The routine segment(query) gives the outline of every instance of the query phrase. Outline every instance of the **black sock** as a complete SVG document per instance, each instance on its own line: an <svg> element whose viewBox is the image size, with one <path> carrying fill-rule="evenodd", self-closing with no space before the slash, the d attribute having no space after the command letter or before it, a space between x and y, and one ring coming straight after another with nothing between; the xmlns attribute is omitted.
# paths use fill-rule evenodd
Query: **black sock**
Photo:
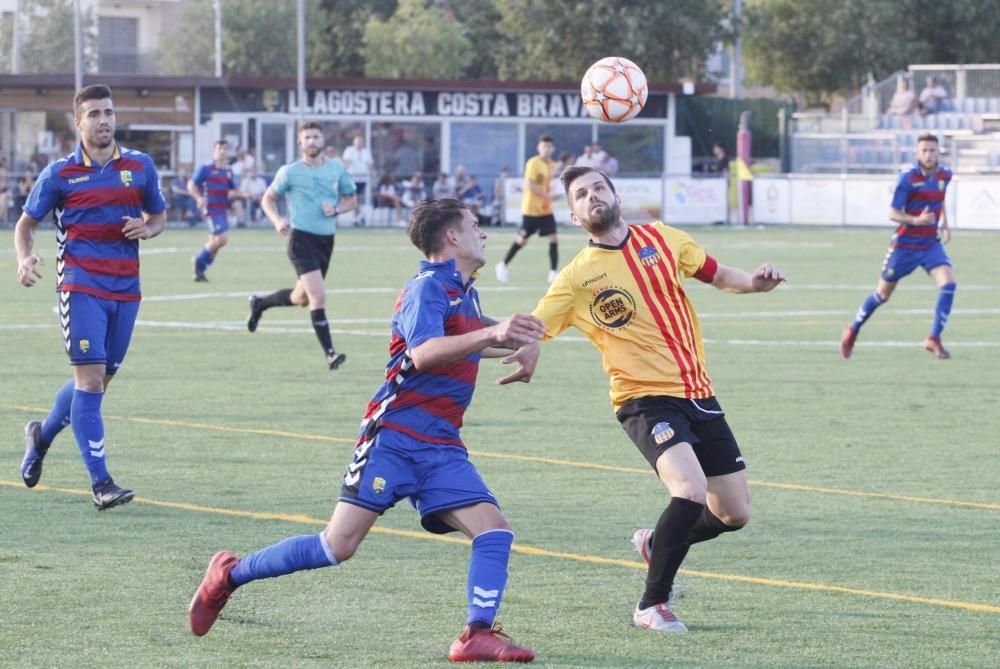
<svg viewBox="0 0 1000 669"><path fill-rule="evenodd" d="M312 324L317 337L325 353L330 354L334 352L329 326L324 308L319 309L311 310L310 313Z"/></svg>
<svg viewBox="0 0 1000 669"><path fill-rule="evenodd" d="M712 513L707 506L692 527L687 541L691 545L712 539L725 532L731 532L736 531L741 528L727 525Z"/></svg>
<svg viewBox="0 0 1000 669"><path fill-rule="evenodd" d="M282 289L259 299L258 306L262 311L272 307L287 306L292 306L291 296L293 289Z"/></svg>
<svg viewBox="0 0 1000 669"><path fill-rule="evenodd" d="M555 271L558 267L558 242L550 242L549 247L549 255L551 270Z"/></svg>
<svg viewBox="0 0 1000 669"><path fill-rule="evenodd" d="M516 242L511 245L503 261L505 265L509 264L510 262L518 252L522 248Z"/></svg>
<svg viewBox="0 0 1000 669"><path fill-rule="evenodd" d="M653 538L652 554L647 574L645 591L639 605L641 609L667 601L674 578L689 549L688 536L702 512L704 505L684 498L673 497L657 522Z"/></svg>

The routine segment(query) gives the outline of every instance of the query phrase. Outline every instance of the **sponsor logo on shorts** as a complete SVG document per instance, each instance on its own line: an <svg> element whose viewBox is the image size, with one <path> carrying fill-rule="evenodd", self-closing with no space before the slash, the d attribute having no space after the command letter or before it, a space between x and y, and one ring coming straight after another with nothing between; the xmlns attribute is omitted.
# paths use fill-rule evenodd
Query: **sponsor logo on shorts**
<svg viewBox="0 0 1000 669"><path fill-rule="evenodd" d="M381 494L385 490L385 486L386 482L382 477L375 477L372 483L372 487L373 491L377 494Z"/></svg>
<svg viewBox="0 0 1000 669"><path fill-rule="evenodd" d="M651 433L656 444L660 445L666 442L674 436L675 432L674 430L668 422L660 422L653 426Z"/></svg>
<svg viewBox="0 0 1000 669"><path fill-rule="evenodd" d="M738 456L735 458L735 462L738 463L742 463L744 462L744 458L742 456Z"/></svg>
<svg viewBox="0 0 1000 669"><path fill-rule="evenodd" d="M602 289L595 294L590 309L592 320L600 327L611 330L626 327L632 320L636 311L636 301L630 293L622 288L614 286Z"/></svg>
<svg viewBox="0 0 1000 669"><path fill-rule="evenodd" d="M81 352L85 353L89 352L90 344L89 340L85 339L80 339L78 345Z"/></svg>

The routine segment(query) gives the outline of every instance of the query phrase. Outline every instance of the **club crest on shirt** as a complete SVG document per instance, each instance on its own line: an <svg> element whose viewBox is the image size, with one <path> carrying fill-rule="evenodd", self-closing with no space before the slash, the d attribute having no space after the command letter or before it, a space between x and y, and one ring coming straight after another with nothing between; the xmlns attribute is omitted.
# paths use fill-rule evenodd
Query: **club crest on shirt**
<svg viewBox="0 0 1000 669"><path fill-rule="evenodd" d="M656 249L651 246L646 246L639 250L638 256L642 264L647 267L652 267L656 265L660 262L660 257Z"/></svg>
<svg viewBox="0 0 1000 669"><path fill-rule="evenodd" d="M122 183L125 187L131 187L133 180L133 176L131 170L123 170L119 172Z"/></svg>
<svg viewBox="0 0 1000 669"><path fill-rule="evenodd" d="M613 286L600 289L596 292L590 307L590 313L593 320L598 326L607 329L616 329L626 327L632 320L636 311L636 301L629 292L620 287Z"/></svg>
<svg viewBox="0 0 1000 669"><path fill-rule="evenodd" d="M375 477L372 483L372 489L376 494L380 494L384 491L386 482L382 477Z"/></svg>
<svg viewBox="0 0 1000 669"><path fill-rule="evenodd" d="M675 432L668 422L661 422L654 425L652 429L651 434L656 444L661 445L666 442L674 436Z"/></svg>

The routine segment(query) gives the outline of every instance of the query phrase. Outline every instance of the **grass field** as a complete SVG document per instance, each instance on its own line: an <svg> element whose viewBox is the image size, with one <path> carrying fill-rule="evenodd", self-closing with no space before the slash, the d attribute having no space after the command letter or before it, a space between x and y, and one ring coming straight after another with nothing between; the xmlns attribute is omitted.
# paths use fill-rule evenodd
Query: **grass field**
<svg viewBox="0 0 1000 669"><path fill-rule="evenodd" d="M720 262L750 269L767 260L785 268L790 282L768 295L735 296L688 284L701 318L714 385L749 464L755 515L747 529L692 548L681 576L688 593L676 609L691 634L660 636L631 627L631 610L642 590L644 568L627 542L635 528L654 524L668 497L613 417L597 352L574 332L545 347L532 384L495 387L504 368L486 360L464 432L469 449L518 534L501 619L515 639L533 646L545 667L996 667L1000 661L1000 418L1000 319L997 234L959 231L950 247L958 283L956 306L944 338L954 359L940 362L922 350L937 292L922 273L907 279L864 329L853 359L843 361L835 350L841 328L874 285L888 233L871 230L710 228L692 232ZM205 234L173 229L143 245L143 307L127 361L104 401L110 469L120 483L136 489L136 503L101 514L94 511L79 453L68 430L52 446L39 487L24 489L18 474L24 423L42 417L69 373L53 311L54 234L40 231L38 246L48 262L42 288L17 286L10 230L0 232L0 388L0 433L5 434L0 483L0 667L425 667L446 665L447 646L463 627L467 542L421 533L417 514L405 503L386 514L352 561L340 567L255 583L236 593L213 632L199 640L186 630L186 608L211 554L225 548L244 554L291 535L318 532L332 509L363 407L382 379L392 302L419 259L401 230L345 230L338 236L328 306L336 343L350 358L338 372L327 371L304 310L271 310L254 336L244 330L248 294L292 285L281 239L264 230L236 230L205 285L190 282L190 259ZM547 248L536 240L513 262L511 284L497 285L490 268L509 246L512 231L491 233L488 268L479 284L484 310L494 316L532 308L544 288ZM579 231L561 233L564 262L585 242Z"/></svg>

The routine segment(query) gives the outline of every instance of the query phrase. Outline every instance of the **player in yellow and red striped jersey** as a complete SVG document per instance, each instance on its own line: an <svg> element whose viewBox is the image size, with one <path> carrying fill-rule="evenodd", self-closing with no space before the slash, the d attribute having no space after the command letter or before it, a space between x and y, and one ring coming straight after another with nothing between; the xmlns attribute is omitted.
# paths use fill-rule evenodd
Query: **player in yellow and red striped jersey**
<svg viewBox="0 0 1000 669"><path fill-rule="evenodd" d="M569 167L561 176L574 223L582 225L590 235L589 244L560 273L532 313L546 324L546 341L573 325L602 352L604 368L611 377L611 400L620 422L673 496L652 530L639 530L632 539L636 549L649 564L645 591L632 616L636 626L662 631L685 632L686 628L671 611L672 583L690 545L742 527L750 520L750 499L743 457L711 387L697 315L683 285L683 278L693 278L730 292L767 292L779 285L785 278L781 270L765 263L753 273L719 264L685 232L659 222L628 226L620 214L621 200L605 173L589 167Z"/></svg>

